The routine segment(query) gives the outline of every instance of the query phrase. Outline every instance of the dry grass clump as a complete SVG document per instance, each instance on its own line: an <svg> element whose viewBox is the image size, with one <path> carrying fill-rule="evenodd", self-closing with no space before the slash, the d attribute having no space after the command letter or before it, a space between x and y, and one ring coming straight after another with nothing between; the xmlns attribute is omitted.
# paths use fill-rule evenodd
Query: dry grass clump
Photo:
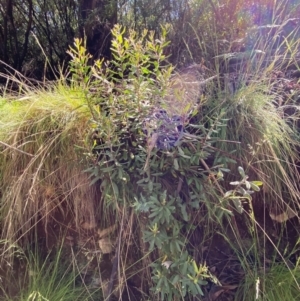
<svg viewBox="0 0 300 301"><path fill-rule="evenodd" d="M85 147L87 143L86 138L90 114L83 94L78 90L59 85L53 88L34 90L21 97L12 100L6 99L0 99L0 134L1 148L0 167L1 173L0 184L2 197L1 201L0 214L2 238L11 242L21 239L27 240L31 229L34 229L37 224L45 226L47 232L47 225L58 211L62 217L73 213L77 226L85 221L94 223L94 206L93 202L96 196L95 188L89 186L88 176L82 172L83 168L80 164L82 151L81 147Z"/></svg>
<svg viewBox="0 0 300 301"><path fill-rule="evenodd" d="M276 105L271 96L266 95L266 87L262 84L253 84L243 88L234 95L224 100L222 104L221 113L226 125L218 133L220 141L217 143L217 147L222 151L219 155L228 154L229 158L235 159L238 163L243 165L250 178L259 180L264 183L263 188L264 193L263 197L261 196L270 207L276 206L283 207L288 204L296 211L298 206L299 185L299 174L297 170L297 165L299 161L299 139L297 134L293 129L288 119L282 115L282 109ZM230 143L230 141L239 141L239 143ZM220 162L217 157L216 162Z"/></svg>
<svg viewBox="0 0 300 301"><path fill-rule="evenodd" d="M236 293L235 300L243 301L258 300L264 300L268 301L279 300L299 300L299 283L300 277L299 266L297 266L293 269L288 269L285 265L276 263L271 268L264 272L260 271L253 271L247 275Z"/></svg>

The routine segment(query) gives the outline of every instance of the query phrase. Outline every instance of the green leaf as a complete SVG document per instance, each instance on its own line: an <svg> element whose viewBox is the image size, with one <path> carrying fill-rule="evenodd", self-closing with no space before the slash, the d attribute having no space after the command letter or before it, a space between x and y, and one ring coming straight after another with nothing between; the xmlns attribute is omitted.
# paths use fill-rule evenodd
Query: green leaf
<svg viewBox="0 0 300 301"><path fill-rule="evenodd" d="M192 295L195 296L197 294L197 290L196 285L194 282L190 282L192 283L189 283L189 289Z"/></svg>
<svg viewBox="0 0 300 301"><path fill-rule="evenodd" d="M198 283L196 284L195 285L197 289L197 291L202 297L204 294L201 288Z"/></svg>
<svg viewBox="0 0 300 301"><path fill-rule="evenodd" d="M224 175L220 169L217 174L217 179L221 179L225 176Z"/></svg>
<svg viewBox="0 0 300 301"><path fill-rule="evenodd" d="M198 284L202 285L206 285L209 283L207 281L203 280L198 280Z"/></svg>
<svg viewBox="0 0 300 301"><path fill-rule="evenodd" d="M174 168L175 170L179 170L178 160L175 158L174 161Z"/></svg>
<svg viewBox="0 0 300 301"><path fill-rule="evenodd" d="M251 185L249 181L245 181L245 185L248 190L251 188Z"/></svg>
<svg viewBox="0 0 300 301"><path fill-rule="evenodd" d="M244 198L245 198L249 200L250 202L252 199L251 195L247 192L241 197Z"/></svg>
<svg viewBox="0 0 300 301"><path fill-rule="evenodd" d="M230 196L232 196L233 192L233 190L231 190L227 191L224 195L224 198L226 198Z"/></svg>
<svg viewBox="0 0 300 301"><path fill-rule="evenodd" d="M182 274L185 275L187 274L188 264L188 262L184 262L182 269Z"/></svg>
<svg viewBox="0 0 300 301"><path fill-rule="evenodd" d="M153 190L153 182L151 180L148 182L148 186L149 192L152 192Z"/></svg>
<svg viewBox="0 0 300 301"><path fill-rule="evenodd" d="M239 172L242 177L245 178L246 174L245 176L245 172L244 169L240 166L239 165L238 170Z"/></svg>
<svg viewBox="0 0 300 301"><path fill-rule="evenodd" d="M237 192L241 194L241 195L245 195L247 192L244 188L240 187L238 187Z"/></svg>
<svg viewBox="0 0 300 301"><path fill-rule="evenodd" d="M184 220L184 221L188 222L189 220L189 219L186 209L186 204L181 204L183 205L180 205L182 216Z"/></svg>
<svg viewBox="0 0 300 301"><path fill-rule="evenodd" d="M91 186L97 182L100 178L101 177L94 177L90 183L88 184Z"/></svg>
<svg viewBox="0 0 300 301"><path fill-rule="evenodd" d="M106 168L101 168L101 172L105 173L103 172L107 173L105 172L111 172L114 168L115 167L111 166Z"/></svg>
<svg viewBox="0 0 300 301"><path fill-rule="evenodd" d="M241 201L239 198L235 198L234 200L233 198L233 202L237 210L240 214L243 213L243 209Z"/></svg>
<svg viewBox="0 0 300 301"><path fill-rule="evenodd" d="M229 163L237 164L236 163L238 162L235 160L230 158L226 158L226 162Z"/></svg>
<svg viewBox="0 0 300 301"><path fill-rule="evenodd" d="M195 260L192 261L193 268L196 274L199 273L199 269L197 265Z"/></svg>
<svg viewBox="0 0 300 301"><path fill-rule="evenodd" d="M250 182L250 187L251 185L252 190L256 191L260 191L260 190L259 186L255 184L252 182Z"/></svg>
<svg viewBox="0 0 300 301"><path fill-rule="evenodd" d="M175 275L173 279L171 281L172 284L175 285L179 282L180 278L179 275Z"/></svg>
<svg viewBox="0 0 300 301"><path fill-rule="evenodd" d="M189 159L192 157L185 155L185 154L181 147L177 146L179 147L177 148L179 153L181 157Z"/></svg>
<svg viewBox="0 0 300 301"><path fill-rule="evenodd" d="M257 186L262 186L263 184L263 182L259 181L252 181L250 182Z"/></svg>
<svg viewBox="0 0 300 301"><path fill-rule="evenodd" d="M142 178L142 179L136 182L136 184L140 184L145 182L145 178Z"/></svg>
<svg viewBox="0 0 300 301"><path fill-rule="evenodd" d="M152 219L152 218L157 216L159 214L158 210L153 210L150 212L152 212L149 216L150 219Z"/></svg>
<svg viewBox="0 0 300 301"><path fill-rule="evenodd" d="M161 278L160 278L157 283L156 288L157 289L161 289L163 279Z"/></svg>
<svg viewBox="0 0 300 301"><path fill-rule="evenodd" d="M118 187L116 183L112 181L111 183L113 190L114 195L117 200L119 196L119 191Z"/></svg>

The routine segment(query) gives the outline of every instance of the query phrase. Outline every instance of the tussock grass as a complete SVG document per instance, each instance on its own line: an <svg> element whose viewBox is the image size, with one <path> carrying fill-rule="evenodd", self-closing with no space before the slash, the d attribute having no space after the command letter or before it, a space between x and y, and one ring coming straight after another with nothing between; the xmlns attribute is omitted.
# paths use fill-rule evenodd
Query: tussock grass
<svg viewBox="0 0 300 301"><path fill-rule="evenodd" d="M259 87L253 85L244 88L239 91L232 97L226 99L220 108L220 113L226 124L217 135L222 142L217 142L217 148L221 150L223 155L226 153L238 162L242 164L251 178L255 177L264 182L264 192L270 203L287 201L289 200L298 201L298 187L299 177L296 166L299 159L298 150L300 144L297 134L282 115L282 111L277 107L270 97L265 94ZM241 143L235 144L231 143L228 141L238 141ZM226 164L226 158L222 163Z"/></svg>
<svg viewBox="0 0 300 301"><path fill-rule="evenodd" d="M35 228L40 221L47 232L47 224L55 215L58 210L64 216L68 213L74 215L77 225L85 221L94 222L94 202L96 195L95 188L89 186L89 181L81 166L82 149L80 153L75 149L84 148L87 144L86 138L90 115L83 94L77 89L58 84L57 86L41 89L33 90L20 97L13 99L1 99L0 122L1 157L0 161L1 171L1 187L2 199L0 212L2 228L2 237L9 241L14 242L19 239L23 238L27 240L30 230Z"/></svg>
<svg viewBox="0 0 300 301"><path fill-rule="evenodd" d="M90 298L89 300L95 300L91 297L96 293L88 290L87 287L76 285L76 278L78 278L79 272L72 267L72 263L65 261L62 246L58 246L55 256L49 254L46 258L42 259L40 257L39 251L30 252L28 256L23 256L23 268L19 267L17 275L8 275L10 281L14 283L14 287L15 293L10 296L3 290L4 296L0 296L0 300L21 301L34 301L39 300L43 301L80 300L86 300Z"/></svg>
<svg viewBox="0 0 300 301"><path fill-rule="evenodd" d="M274 264L269 270L265 271L254 271L246 276L244 283L240 287L236 295L235 300L240 301L252 301L256 300L275 301L275 300L290 301L288 300L294 301L299 300L299 290L300 274L299 267L294 268L292 270L281 264Z"/></svg>

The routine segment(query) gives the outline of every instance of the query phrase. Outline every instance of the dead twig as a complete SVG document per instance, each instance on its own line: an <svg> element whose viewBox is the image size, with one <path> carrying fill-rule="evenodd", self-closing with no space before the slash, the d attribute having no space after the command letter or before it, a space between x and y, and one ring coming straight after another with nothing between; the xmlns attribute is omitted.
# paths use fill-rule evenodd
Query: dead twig
<svg viewBox="0 0 300 301"><path fill-rule="evenodd" d="M15 147L5 143L6 142L0 141L0 144L4 145L5 147L10 148L19 152L23 154L27 155L31 157L35 157L35 155L33 155L24 151L21 150Z"/></svg>

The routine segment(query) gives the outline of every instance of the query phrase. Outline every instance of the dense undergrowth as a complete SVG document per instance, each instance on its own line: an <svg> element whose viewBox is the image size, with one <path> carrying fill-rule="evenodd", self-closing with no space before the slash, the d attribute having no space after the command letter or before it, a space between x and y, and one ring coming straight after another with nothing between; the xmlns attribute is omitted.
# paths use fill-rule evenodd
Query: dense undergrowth
<svg viewBox="0 0 300 301"><path fill-rule="evenodd" d="M1 156L0 160L1 218L1 287L4 300L100 300L193 300L298 300L300 270L297 254L299 246L299 177L297 166L299 161L298 112L297 91L273 90L280 80L273 75L297 67L299 44L291 32L289 37L280 42L277 52L253 48L250 56L239 58L233 80L228 78L228 69L232 63L223 55L215 60L215 69L205 61L191 68L175 72L164 54L167 33L164 28L159 41L153 33L145 31L140 35L133 31L127 32L118 25L113 29L112 59L109 63L99 60L91 64L83 41L76 40L69 50L71 75L46 86L36 87L23 83L18 93L5 90L0 101L0 130ZM20 287L13 291L8 284L13 281ZM17 75L9 81L20 81ZM259 58L254 50L261 50Z"/></svg>

